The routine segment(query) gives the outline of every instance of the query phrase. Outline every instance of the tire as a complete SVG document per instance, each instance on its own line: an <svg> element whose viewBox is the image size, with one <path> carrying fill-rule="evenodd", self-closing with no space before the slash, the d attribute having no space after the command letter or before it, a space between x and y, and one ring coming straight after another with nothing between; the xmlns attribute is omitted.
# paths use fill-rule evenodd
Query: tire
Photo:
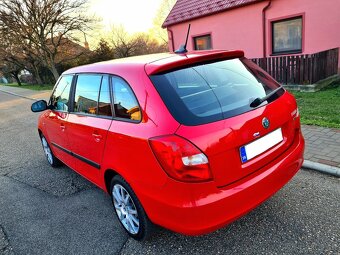
<svg viewBox="0 0 340 255"><path fill-rule="evenodd" d="M128 183L121 177L121 176L117 175L112 178L110 188L110 192L114 209L117 217L119 221L123 227L130 236L136 240L140 241L145 240L151 235L153 228L153 224L148 218L140 202L132 189Z"/></svg>
<svg viewBox="0 0 340 255"><path fill-rule="evenodd" d="M57 167L61 165L62 164L60 160L54 156L54 155L45 137L41 134L41 141L44 152L48 162L52 167Z"/></svg>

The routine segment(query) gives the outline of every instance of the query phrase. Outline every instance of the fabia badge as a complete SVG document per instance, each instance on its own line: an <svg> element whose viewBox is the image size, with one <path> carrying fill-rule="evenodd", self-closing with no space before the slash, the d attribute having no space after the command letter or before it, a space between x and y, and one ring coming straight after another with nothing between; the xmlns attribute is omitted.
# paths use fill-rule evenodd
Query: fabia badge
<svg viewBox="0 0 340 255"><path fill-rule="evenodd" d="M270 123L269 121L266 117L262 119L262 123L263 127L267 129L268 127L269 129Z"/></svg>

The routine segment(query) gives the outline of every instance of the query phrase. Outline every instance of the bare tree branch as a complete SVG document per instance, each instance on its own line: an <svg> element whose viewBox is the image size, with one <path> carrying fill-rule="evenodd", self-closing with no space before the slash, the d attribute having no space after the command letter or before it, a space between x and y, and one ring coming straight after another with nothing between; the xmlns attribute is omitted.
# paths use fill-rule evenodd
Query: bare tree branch
<svg viewBox="0 0 340 255"><path fill-rule="evenodd" d="M28 47L29 55L36 58L51 71L56 80L60 76L55 65L63 59L63 53L61 50L68 41L64 38L72 37L75 32L84 31L88 30L94 19L83 15L84 9L88 0L2 0L0 3L0 30L2 34L10 33L15 45L20 45L27 50ZM70 56L65 55L65 59L68 60Z"/></svg>

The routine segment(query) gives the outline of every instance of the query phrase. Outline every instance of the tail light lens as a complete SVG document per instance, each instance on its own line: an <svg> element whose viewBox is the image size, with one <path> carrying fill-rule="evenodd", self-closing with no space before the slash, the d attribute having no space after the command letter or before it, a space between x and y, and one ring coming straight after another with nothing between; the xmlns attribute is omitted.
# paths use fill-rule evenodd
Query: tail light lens
<svg viewBox="0 0 340 255"><path fill-rule="evenodd" d="M207 157L194 145L185 139L181 137L174 135L167 136L157 137L149 139L150 145L157 159L164 170L170 177L179 181L188 182L199 182L208 181L212 179L212 175L209 166L209 162Z"/></svg>

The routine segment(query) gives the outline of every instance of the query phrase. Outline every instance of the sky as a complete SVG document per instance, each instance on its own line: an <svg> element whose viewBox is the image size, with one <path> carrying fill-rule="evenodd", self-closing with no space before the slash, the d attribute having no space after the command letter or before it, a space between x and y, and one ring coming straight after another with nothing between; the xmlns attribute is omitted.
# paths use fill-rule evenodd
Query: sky
<svg viewBox="0 0 340 255"><path fill-rule="evenodd" d="M111 25L123 25L127 32L131 33L148 31L152 26L152 22L159 7L162 1L163 0L90 0L90 4L89 13L95 14L98 17L102 19L103 30L109 30Z"/></svg>

